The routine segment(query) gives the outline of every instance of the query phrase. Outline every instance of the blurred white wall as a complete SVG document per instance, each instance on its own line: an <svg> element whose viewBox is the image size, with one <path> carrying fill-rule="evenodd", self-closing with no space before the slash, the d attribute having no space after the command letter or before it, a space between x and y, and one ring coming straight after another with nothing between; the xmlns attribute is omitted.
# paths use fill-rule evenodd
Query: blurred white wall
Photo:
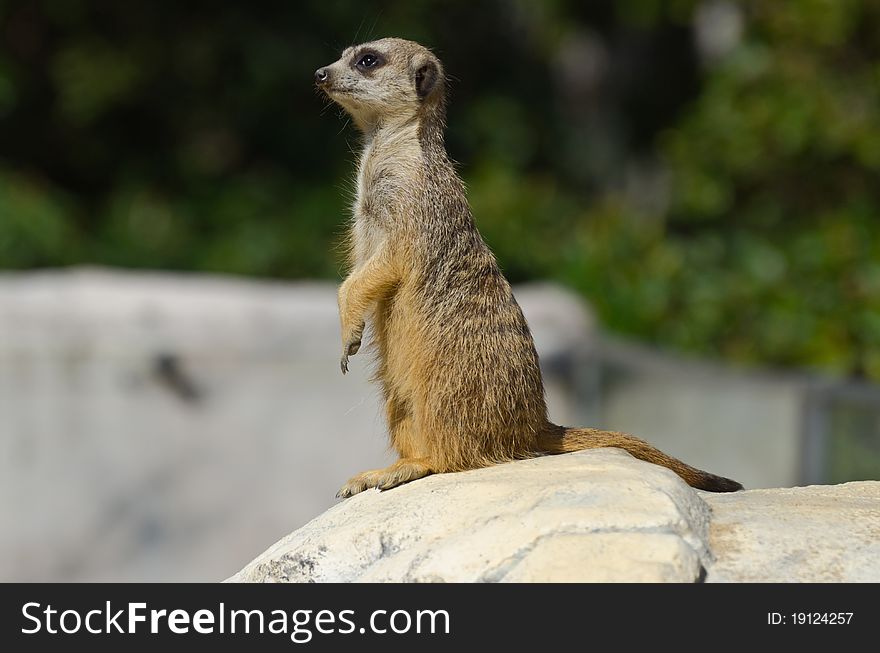
<svg viewBox="0 0 880 653"><path fill-rule="evenodd" d="M334 493L351 474L390 463L376 389L368 383L370 359L362 353L352 359L348 376L339 372L340 343L334 284L315 282L281 284L206 277L85 270L0 275L0 580L213 580L225 578L271 543L335 503ZM560 290L538 287L519 294L549 361L571 349L571 341L588 337L590 323L582 306ZM555 382L553 410L565 418L572 398Z"/></svg>
<svg viewBox="0 0 880 653"><path fill-rule="evenodd" d="M697 467L735 478L747 488L793 486L804 481L803 422L808 389L804 379L794 376L733 370L720 365L695 361L659 353L648 348L604 338L594 356L593 365L600 370L598 412L586 419L606 427L638 434L668 452Z"/></svg>

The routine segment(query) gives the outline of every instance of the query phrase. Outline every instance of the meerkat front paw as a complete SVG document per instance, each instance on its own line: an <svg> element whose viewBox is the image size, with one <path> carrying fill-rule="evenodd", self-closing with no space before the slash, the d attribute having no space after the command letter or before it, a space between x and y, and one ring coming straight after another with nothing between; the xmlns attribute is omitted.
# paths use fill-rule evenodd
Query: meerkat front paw
<svg viewBox="0 0 880 653"><path fill-rule="evenodd" d="M353 356L359 351L362 341L362 336L364 328L364 323L361 324L348 338L344 339L343 352L340 363L342 373L345 374L348 370L348 362L349 356Z"/></svg>
<svg viewBox="0 0 880 653"><path fill-rule="evenodd" d="M348 370L348 362L349 356L355 355L359 349L361 344L360 337L356 341L347 343L343 349L343 354L341 358L341 370L343 374L346 374Z"/></svg>

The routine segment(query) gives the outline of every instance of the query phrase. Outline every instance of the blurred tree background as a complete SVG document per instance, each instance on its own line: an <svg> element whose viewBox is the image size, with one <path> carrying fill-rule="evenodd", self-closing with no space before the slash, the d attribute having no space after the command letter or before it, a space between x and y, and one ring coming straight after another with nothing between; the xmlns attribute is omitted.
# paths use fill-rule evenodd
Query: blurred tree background
<svg viewBox="0 0 880 653"><path fill-rule="evenodd" d="M802 0L784 3L755 0L547 0L344 2L340 0L219 3L158 0L0 0L0 268L21 269L89 264L257 275L278 278L339 277L339 261L333 246L345 223L356 134L313 92L312 73L350 43L393 34L418 40L436 49L453 79L448 146L466 181L478 224L513 282L546 277L566 282L590 299L607 328L670 348L739 361L812 368L880 381L880 3L869 0Z"/></svg>

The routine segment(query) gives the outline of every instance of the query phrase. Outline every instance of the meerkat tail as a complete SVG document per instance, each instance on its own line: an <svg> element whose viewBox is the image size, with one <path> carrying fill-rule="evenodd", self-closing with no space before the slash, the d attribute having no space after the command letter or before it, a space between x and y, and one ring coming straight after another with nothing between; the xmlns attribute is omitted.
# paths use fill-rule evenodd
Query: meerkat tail
<svg viewBox="0 0 880 653"><path fill-rule="evenodd" d="M741 484L733 480L715 475L692 467L675 458L664 453L643 440L627 434L590 428L575 428L557 427L541 435L539 442L543 452L550 454L560 454L595 448L614 447L623 449L638 459L668 468L677 474L692 487L713 492L735 492L743 489Z"/></svg>

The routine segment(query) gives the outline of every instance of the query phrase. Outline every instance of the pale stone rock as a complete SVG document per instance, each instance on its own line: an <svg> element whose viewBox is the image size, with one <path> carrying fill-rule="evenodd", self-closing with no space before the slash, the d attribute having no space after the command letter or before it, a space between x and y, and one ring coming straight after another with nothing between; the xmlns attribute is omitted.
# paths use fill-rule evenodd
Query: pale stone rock
<svg viewBox="0 0 880 653"><path fill-rule="evenodd" d="M330 581L450 581L697 581L710 558L707 547L708 508L698 495L669 470L636 460L618 449L602 449L517 462L469 472L433 476L386 492L368 491L340 504L277 543L230 580L245 582Z"/></svg>
<svg viewBox="0 0 880 653"><path fill-rule="evenodd" d="M577 535L562 535L542 540L503 578L504 582L690 582L700 577L702 567L699 555L678 534L628 532L624 533L597 533Z"/></svg>
<svg viewBox="0 0 880 653"><path fill-rule="evenodd" d="M369 491L338 505L279 542L229 580L239 582L359 581L364 582L757 582L877 582L880 578L880 481L717 494L695 491L666 469L638 461L619 449L602 449L512 463L464 473L432 476L387 492Z"/></svg>
<svg viewBox="0 0 880 653"><path fill-rule="evenodd" d="M850 482L834 486L816 486L750 491L725 495L701 494L712 508L713 516L710 533L710 543L717 560L709 569L707 580L711 582L739 581L760 582L880 582L880 482Z"/></svg>

